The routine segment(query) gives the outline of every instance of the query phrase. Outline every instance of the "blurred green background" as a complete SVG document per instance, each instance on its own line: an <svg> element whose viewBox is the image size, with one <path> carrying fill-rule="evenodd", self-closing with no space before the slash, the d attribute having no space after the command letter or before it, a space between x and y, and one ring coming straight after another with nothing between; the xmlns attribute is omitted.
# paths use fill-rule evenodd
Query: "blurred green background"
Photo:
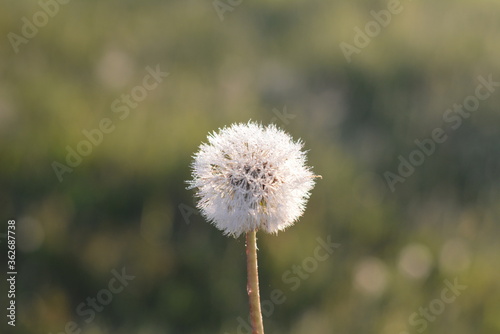
<svg viewBox="0 0 500 334"><path fill-rule="evenodd" d="M226 238L197 213L192 191L185 190L191 157L209 132L234 122L274 122L297 139L302 137L315 173L323 176L314 189L305 214L295 226L276 236L258 233L261 297L269 301L272 290L282 290L284 302L266 307L265 333L382 333L500 333L499 251L500 181L500 90L494 92L454 130L443 118L447 110L475 93L481 76L500 82L500 4L496 1L403 1L385 26L371 31L372 39L347 61L340 47L341 42L355 45L356 27L363 29L374 18L370 11L389 10L387 1L218 1L219 14L211 1L71 1L66 4L47 1L3 1L0 5L0 145L0 208L3 234L9 218L17 221L17 327L7 326L6 239L1 235L1 333L240 333L249 333L240 320L248 317L244 239ZM435 128L443 128L448 138L407 178L390 190L383 173L397 173L400 155L406 159L417 147L414 141L429 138ZM52 164L66 164L67 148L74 149L86 138L82 132L97 129L103 119L110 119L114 128L89 148L91 152L58 179ZM136 277L92 318L76 311L89 298L104 297L114 271L123 271ZM319 238L341 244L324 262L312 260ZM170 74L149 91L137 88L156 66ZM148 93L133 107L112 108L114 101L129 93ZM455 282L465 286L451 303L443 302L442 291ZM293 273L294 265L309 268L309 272ZM35 31L27 26L36 21Z"/></svg>

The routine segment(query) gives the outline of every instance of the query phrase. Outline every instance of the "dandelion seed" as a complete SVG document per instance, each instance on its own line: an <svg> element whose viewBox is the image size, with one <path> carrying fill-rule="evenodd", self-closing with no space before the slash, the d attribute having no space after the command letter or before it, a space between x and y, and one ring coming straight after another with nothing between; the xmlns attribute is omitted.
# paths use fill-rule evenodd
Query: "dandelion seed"
<svg viewBox="0 0 500 334"><path fill-rule="evenodd" d="M188 189L196 188L199 200L197 206L205 218L226 234L237 237L246 232L260 229L270 233L276 233L292 225L303 214L310 192L314 185L314 175L306 165L306 156L302 150L303 144L300 140L295 142L290 136L273 125L266 127L256 123L250 122L246 124L235 124L208 136L208 142L201 145L192 162L192 177Z"/></svg>

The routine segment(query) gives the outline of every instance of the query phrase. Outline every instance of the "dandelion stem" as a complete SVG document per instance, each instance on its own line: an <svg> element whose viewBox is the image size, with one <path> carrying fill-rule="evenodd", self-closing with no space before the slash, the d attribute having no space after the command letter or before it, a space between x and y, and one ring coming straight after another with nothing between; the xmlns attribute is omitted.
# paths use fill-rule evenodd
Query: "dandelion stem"
<svg viewBox="0 0 500 334"><path fill-rule="evenodd" d="M257 250L256 241L256 230L253 230L246 233L246 243L247 265L247 290L249 298L250 314L252 329L252 334L264 334L260 300L258 276Z"/></svg>

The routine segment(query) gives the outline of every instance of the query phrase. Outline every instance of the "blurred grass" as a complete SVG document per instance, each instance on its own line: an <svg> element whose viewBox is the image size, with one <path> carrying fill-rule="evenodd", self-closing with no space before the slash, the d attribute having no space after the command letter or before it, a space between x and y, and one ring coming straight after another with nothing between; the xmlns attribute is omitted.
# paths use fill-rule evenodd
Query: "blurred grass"
<svg viewBox="0 0 500 334"><path fill-rule="evenodd" d="M231 123L252 119L268 124L285 106L294 119L275 122L296 138L303 138L314 172L321 175L301 222L277 236L259 235L261 293L266 299L275 288L284 291L286 299L264 323L268 333L415 333L407 318L439 296L446 280L458 279L469 287L426 328L426 333L495 333L499 332L498 242L500 142L498 105L500 95L496 92L441 145L393 194L382 179L385 170L396 171L399 155L407 156L415 147L414 140L428 138L434 128L443 126L442 113L474 92L478 75L499 77L499 4L492 1L402 2L404 10L348 64L339 47L339 42L353 43L354 28L371 20L370 10L387 9L387 2L357 1L324 2L244 1L220 21L210 1L147 1L69 2L16 54L5 37L0 52L0 209L4 220L15 218L22 233L18 238L18 333L61 332L67 321L74 320L88 333L237 333L238 316L247 317L244 241L226 238L196 213L185 222L178 205L195 206L191 191L185 190L191 156L209 132ZM80 131L94 128L107 116L117 127L59 184L50 163L65 160L67 146L74 148L84 137ZM108 285L111 270L124 267L137 278L87 325L75 312L76 306ZM317 238L329 236L342 246L293 292L282 278L283 273L313 254ZM147 66L157 66L171 74L121 121L111 109L112 102L142 82ZM0 4L0 35L20 33L22 16L30 17L41 8L36 2L7 2ZM415 279L402 268L402 252L415 242L432 255L422 263L427 273ZM420 265L410 259L409 268Z"/></svg>

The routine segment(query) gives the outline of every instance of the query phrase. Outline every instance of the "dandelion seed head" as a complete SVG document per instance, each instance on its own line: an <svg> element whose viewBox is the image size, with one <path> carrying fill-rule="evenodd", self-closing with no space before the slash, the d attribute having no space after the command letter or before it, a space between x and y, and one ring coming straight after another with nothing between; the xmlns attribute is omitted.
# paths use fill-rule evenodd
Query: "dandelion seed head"
<svg viewBox="0 0 500 334"><path fill-rule="evenodd" d="M235 124L208 135L208 142L201 145L192 162L192 180L188 181L189 189L196 189L198 200L197 206L204 217L227 235L237 236L255 229L260 229L270 233L276 233L292 225L302 214L314 183L314 175L306 164L306 155L302 150L303 144L300 140L295 142L290 136L274 125L265 126L252 122Z"/></svg>

